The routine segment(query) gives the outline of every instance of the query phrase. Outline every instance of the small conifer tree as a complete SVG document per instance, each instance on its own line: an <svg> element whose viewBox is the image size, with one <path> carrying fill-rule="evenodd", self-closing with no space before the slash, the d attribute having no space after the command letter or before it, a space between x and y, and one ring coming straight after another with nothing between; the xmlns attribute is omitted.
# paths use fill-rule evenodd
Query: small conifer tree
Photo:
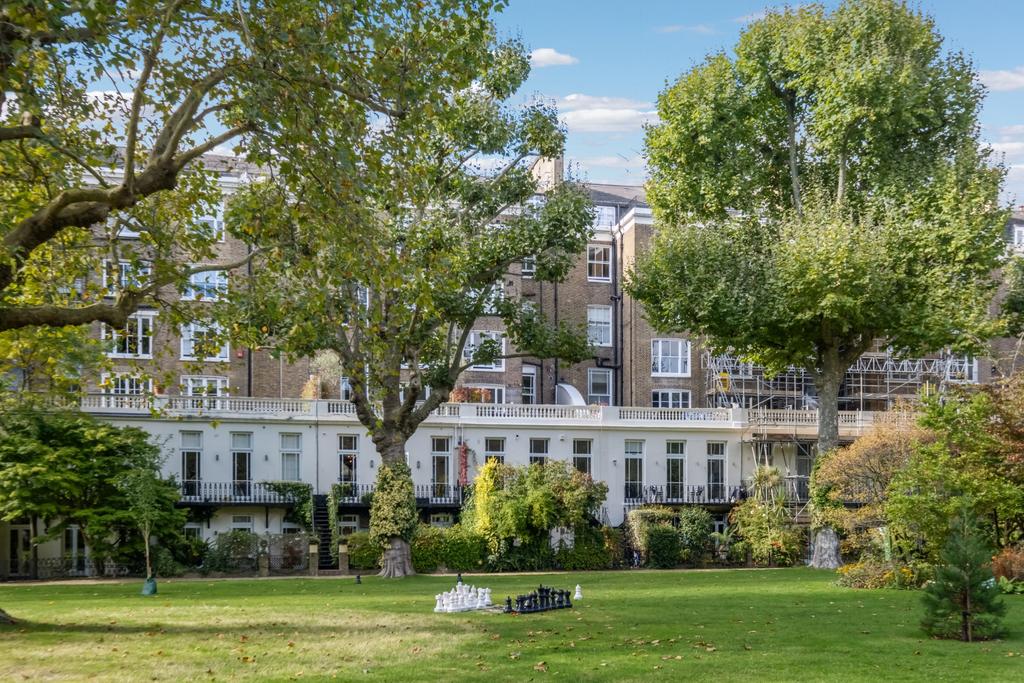
<svg viewBox="0 0 1024 683"><path fill-rule="evenodd" d="M1005 606L999 598L1000 591L994 581L991 566L991 550L978 532L976 517L966 504L960 515L954 520L951 534L941 555L941 564L936 567L935 579L926 587L923 598L926 610L922 626L930 635L941 638L954 638L969 642L996 637L1002 633L1000 618L1005 613Z"/></svg>

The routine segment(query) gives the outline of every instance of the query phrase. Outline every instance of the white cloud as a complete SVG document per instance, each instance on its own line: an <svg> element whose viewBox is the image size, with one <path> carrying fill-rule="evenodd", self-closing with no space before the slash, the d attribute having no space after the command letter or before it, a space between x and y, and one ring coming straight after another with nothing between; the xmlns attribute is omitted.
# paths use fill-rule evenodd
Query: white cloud
<svg viewBox="0 0 1024 683"><path fill-rule="evenodd" d="M595 96L575 93L559 99L556 103L561 115L561 119L572 132L591 133L616 133L637 131L646 123L657 122L657 115L652 103L619 97Z"/></svg>
<svg viewBox="0 0 1024 683"><path fill-rule="evenodd" d="M580 61L572 55L560 53L556 50L552 48L539 48L532 51L530 55L530 61L533 67L541 68L550 66L569 65L575 64Z"/></svg>
<svg viewBox="0 0 1024 683"><path fill-rule="evenodd" d="M991 91L1011 91L1024 89L1024 66L1020 66L1009 70L981 70L980 75L981 80Z"/></svg>
<svg viewBox="0 0 1024 683"><path fill-rule="evenodd" d="M583 157L576 159L581 165L590 168L596 167L605 168L628 169L641 169L645 167L645 162L642 156L638 154L627 156L619 154L611 155L587 157Z"/></svg>
<svg viewBox="0 0 1024 683"><path fill-rule="evenodd" d="M732 20L736 23L744 24L760 20L766 16L767 12L766 10L762 10L737 17Z"/></svg>
<svg viewBox="0 0 1024 683"><path fill-rule="evenodd" d="M660 33L665 33L688 32L709 35L717 32L712 27L705 24L688 25L678 24L659 26L656 31Z"/></svg>

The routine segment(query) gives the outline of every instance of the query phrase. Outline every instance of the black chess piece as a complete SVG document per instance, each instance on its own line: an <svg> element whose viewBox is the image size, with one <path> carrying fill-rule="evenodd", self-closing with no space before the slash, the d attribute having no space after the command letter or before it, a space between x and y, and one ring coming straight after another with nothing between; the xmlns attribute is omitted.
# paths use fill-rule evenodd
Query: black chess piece
<svg viewBox="0 0 1024 683"><path fill-rule="evenodd" d="M510 613L513 611L512 606L512 600L510 596L507 596L505 606L504 612L506 613Z"/></svg>
<svg viewBox="0 0 1024 683"><path fill-rule="evenodd" d="M461 584L463 583L463 579L461 573L458 573L457 576L457 584Z"/></svg>
<svg viewBox="0 0 1024 683"><path fill-rule="evenodd" d="M571 609L573 606L571 602L571 595L570 591L566 590L565 593L565 608Z"/></svg>
<svg viewBox="0 0 1024 683"><path fill-rule="evenodd" d="M357 574L355 579L355 583L357 584L361 584L361 576Z"/></svg>

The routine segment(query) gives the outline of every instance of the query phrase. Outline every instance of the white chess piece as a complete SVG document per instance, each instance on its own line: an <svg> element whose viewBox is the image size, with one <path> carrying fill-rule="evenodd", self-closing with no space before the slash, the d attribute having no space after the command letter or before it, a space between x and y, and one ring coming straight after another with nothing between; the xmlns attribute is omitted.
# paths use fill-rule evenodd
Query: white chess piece
<svg viewBox="0 0 1024 683"><path fill-rule="evenodd" d="M484 607L488 607L492 606L491 591L489 587L484 590Z"/></svg>
<svg viewBox="0 0 1024 683"><path fill-rule="evenodd" d="M434 612L444 612L443 599L443 594L438 594L435 596L436 602Z"/></svg>
<svg viewBox="0 0 1024 683"><path fill-rule="evenodd" d="M573 599L576 600L583 600L583 595L581 587L578 583L575 588L575 593Z"/></svg>

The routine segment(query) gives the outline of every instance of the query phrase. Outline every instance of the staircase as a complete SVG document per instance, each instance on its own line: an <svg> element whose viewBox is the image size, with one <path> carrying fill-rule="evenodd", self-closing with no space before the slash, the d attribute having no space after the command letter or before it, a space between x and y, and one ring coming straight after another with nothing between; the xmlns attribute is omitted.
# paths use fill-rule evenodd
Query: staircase
<svg viewBox="0 0 1024 683"><path fill-rule="evenodd" d="M319 540L319 555L318 570L324 570L336 569L337 565L331 554L332 537L327 499L327 495L313 495L313 519L314 533Z"/></svg>

